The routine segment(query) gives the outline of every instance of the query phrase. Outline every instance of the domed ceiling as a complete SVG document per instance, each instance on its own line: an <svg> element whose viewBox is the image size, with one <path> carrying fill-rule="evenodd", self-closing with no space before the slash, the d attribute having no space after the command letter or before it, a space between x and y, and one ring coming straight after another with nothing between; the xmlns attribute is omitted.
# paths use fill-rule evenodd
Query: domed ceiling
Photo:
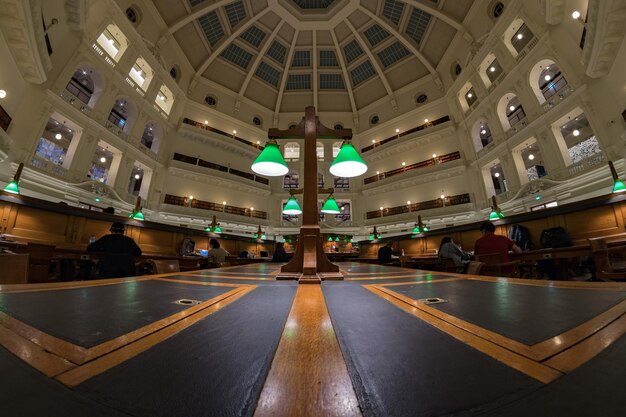
<svg viewBox="0 0 626 417"><path fill-rule="evenodd" d="M201 77L226 89L234 97L250 99L273 113L300 112L306 105L313 105L321 112L346 112L355 114L372 103L385 98L394 99L396 92L409 88L414 84L428 80L442 86L438 70L447 48L458 33L472 41L462 23L473 2L468 0L224 0L153 0L174 38L194 69L194 79Z"/></svg>

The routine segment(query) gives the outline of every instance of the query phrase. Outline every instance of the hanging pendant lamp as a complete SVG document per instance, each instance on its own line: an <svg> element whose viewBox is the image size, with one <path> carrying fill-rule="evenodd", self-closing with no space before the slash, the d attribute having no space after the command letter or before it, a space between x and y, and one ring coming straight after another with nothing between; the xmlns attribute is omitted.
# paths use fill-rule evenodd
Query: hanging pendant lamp
<svg viewBox="0 0 626 417"><path fill-rule="evenodd" d="M20 163L12 181L8 183L6 187L5 186L4 191L14 194L19 194L19 185L18 185L21 174L24 164Z"/></svg>
<svg viewBox="0 0 626 417"><path fill-rule="evenodd" d="M496 196L492 196L492 210L489 216L489 220L496 220L505 217L503 213L502 213L497 205L497 203L495 197Z"/></svg>
<svg viewBox="0 0 626 417"><path fill-rule="evenodd" d="M331 165L329 169L334 176L343 177L354 177L362 175L367 171L368 167L358 153L352 144L348 142L344 142L341 146L340 150L336 158Z"/></svg>
<svg viewBox="0 0 626 417"><path fill-rule="evenodd" d="M298 203L298 202L295 197L292 195L290 197L283 208L282 212L283 214L292 215L297 215L302 214L302 210Z"/></svg>
<svg viewBox="0 0 626 417"><path fill-rule="evenodd" d="M280 151L278 144L274 141L269 141L262 152L256 159L251 166L251 169L257 174L269 176L279 176L287 174L289 170L287 165Z"/></svg>
<svg viewBox="0 0 626 417"><path fill-rule="evenodd" d="M331 214L338 214L342 213L333 195L331 194L325 202L321 210L322 213Z"/></svg>
<svg viewBox="0 0 626 417"><path fill-rule="evenodd" d="M609 167L610 168L614 183L613 192L613 193L617 193L626 191L626 186L623 181L619 178L616 170L613 165L612 161L608 161Z"/></svg>

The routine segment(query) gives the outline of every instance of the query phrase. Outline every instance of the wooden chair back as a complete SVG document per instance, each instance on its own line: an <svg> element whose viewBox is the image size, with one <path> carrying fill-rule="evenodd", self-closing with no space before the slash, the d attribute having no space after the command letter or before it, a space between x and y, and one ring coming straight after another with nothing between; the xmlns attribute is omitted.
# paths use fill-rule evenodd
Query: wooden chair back
<svg viewBox="0 0 626 417"><path fill-rule="evenodd" d="M481 273L482 269L485 264L483 262L475 261L471 261L469 264L467 271L467 274L472 275L481 275Z"/></svg>
<svg viewBox="0 0 626 417"><path fill-rule="evenodd" d="M46 282L50 280L51 276L54 278L56 271L56 263L53 262L53 258L55 249L55 245L38 244L28 242L26 250L29 256L28 282Z"/></svg>
<svg viewBox="0 0 626 417"><path fill-rule="evenodd" d="M152 273L157 274L171 273L176 272L180 272L180 266L178 260L151 260L147 261L150 263L152 269Z"/></svg>

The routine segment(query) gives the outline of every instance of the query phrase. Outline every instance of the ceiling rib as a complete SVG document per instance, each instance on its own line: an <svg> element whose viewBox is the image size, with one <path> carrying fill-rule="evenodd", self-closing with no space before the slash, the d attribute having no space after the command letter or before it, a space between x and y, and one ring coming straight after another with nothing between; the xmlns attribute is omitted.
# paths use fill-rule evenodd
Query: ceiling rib
<svg viewBox="0 0 626 417"><path fill-rule="evenodd" d="M344 84L346 88L348 93L354 119L358 121L358 115L357 111L356 104L347 69L345 61L340 49L339 43L335 34L334 30L330 30L331 35L334 43L338 60L343 74L344 80Z"/></svg>
<svg viewBox="0 0 626 417"><path fill-rule="evenodd" d="M263 46L257 55L254 61L252 67L248 71L248 73L240 89L239 94L240 97L243 97L251 79L255 73L262 60L266 55L267 51L276 37L280 29L281 29L285 22L283 19L275 28L272 32Z"/></svg>
<svg viewBox="0 0 626 417"><path fill-rule="evenodd" d="M392 26L378 16L361 6L360 10L369 16L373 20L381 26L388 32L401 42L409 51L417 57L420 61L428 70L432 75L437 75L437 71L430 62L418 49L414 47L412 43L408 40Z"/></svg>
<svg viewBox="0 0 626 417"><path fill-rule="evenodd" d="M233 0L221 0L217 2L205 5L188 15L180 19L168 28L168 32L173 33L177 31L191 22L204 15L233 2Z"/></svg>
<svg viewBox="0 0 626 417"><path fill-rule="evenodd" d="M376 72L380 78L387 92L387 94L395 103L395 98L393 92L387 79L383 71L380 67L373 54L366 42L361 36L360 34L348 19L343 22L349 27L360 46L363 51L365 52L369 59Z"/></svg>
<svg viewBox="0 0 626 417"><path fill-rule="evenodd" d="M313 44L312 53L313 57L312 58L312 79L313 77L312 83L313 91L314 107L318 110L318 78L317 73L318 57L319 53L317 47L317 31L313 29L312 34L312 40Z"/></svg>
<svg viewBox="0 0 626 417"><path fill-rule="evenodd" d="M438 9L428 5L420 3L415 0L403 0L403 2L415 8L422 10L443 21L462 33L462 35L466 38L473 43L474 39L470 32L464 27L462 23L450 16L446 14Z"/></svg>
<svg viewBox="0 0 626 417"><path fill-rule="evenodd" d="M278 97L276 102L274 119L278 121L279 112L286 83L288 76L288 72L289 66L292 61L294 52L298 37L300 32L296 27L295 32L289 49L288 56L284 64L282 77L280 83L278 94Z"/></svg>
<svg viewBox="0 0 626 417"><path fill-rule="evenodd" d="M239 36L244 32L253 24L257 22L263 16L270 11L269 7L268 7L247 21L245 22L215 49L198 69L196 72L195 76L200 76L208 67L220 54L225 48L229 45Z"/></svg>

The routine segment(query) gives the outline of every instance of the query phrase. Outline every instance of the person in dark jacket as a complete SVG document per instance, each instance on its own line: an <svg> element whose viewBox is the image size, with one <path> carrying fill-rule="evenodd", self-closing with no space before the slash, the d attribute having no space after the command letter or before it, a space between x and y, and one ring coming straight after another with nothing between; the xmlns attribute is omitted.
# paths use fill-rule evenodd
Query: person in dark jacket
<svg viewBox="0 0 626 417"><path fill-rule="evenodd" d="M275 249L272 257L271 262L288 262L290 259L284 248L284 244L281 242L277 242L275 246Z"/></svg>
<svg viewBox="0 0 626 417"><path fill-rule="evenodd" d="M100 253L101 255L99 259L95 278L116 278L132 276L136 276L134 257L141 256L142 252L133 239L124 235L125 227L122 223L116 222L110 227L111 234L102 237L89 245L86 249L90 252Z"/></svg>

